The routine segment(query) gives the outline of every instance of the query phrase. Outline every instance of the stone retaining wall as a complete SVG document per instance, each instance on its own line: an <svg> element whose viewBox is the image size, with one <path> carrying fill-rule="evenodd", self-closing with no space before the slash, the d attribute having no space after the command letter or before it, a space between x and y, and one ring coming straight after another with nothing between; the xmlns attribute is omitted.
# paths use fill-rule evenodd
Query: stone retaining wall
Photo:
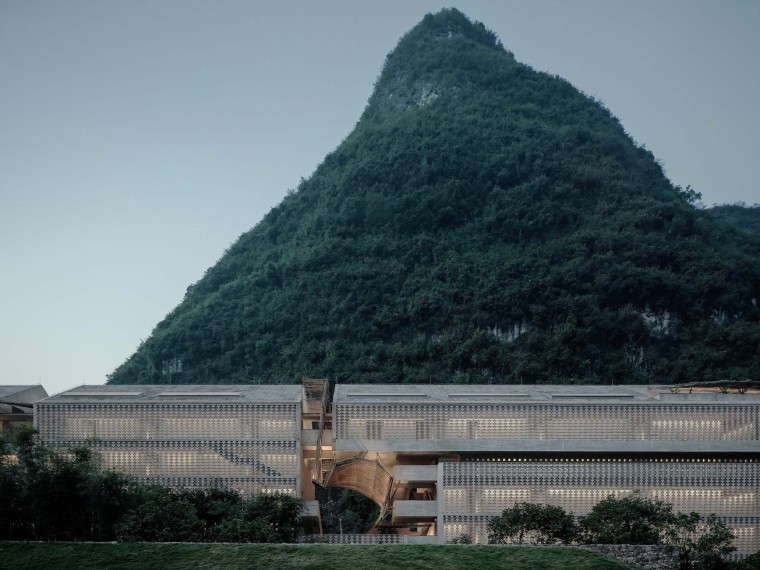
<svg viewBox="0 0 760 570"><path fill-rule="evenodd" d="M679 566L679 557L677 549L666 545L597 545L585 545L584 548L597 552L626 563L635 565L645 570L677 570Z"/></svg>

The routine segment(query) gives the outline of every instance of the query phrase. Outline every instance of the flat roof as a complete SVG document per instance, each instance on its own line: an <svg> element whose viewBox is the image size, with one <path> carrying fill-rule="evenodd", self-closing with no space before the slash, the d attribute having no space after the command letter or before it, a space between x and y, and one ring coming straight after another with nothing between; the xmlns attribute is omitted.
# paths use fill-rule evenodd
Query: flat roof
<svg viewBox="0 0 760 570"><path fill-rule="evenodd" d="M749 394L682 393L672 393L672 385L544 385L532 384L480 385L442 384L434 385L390 384L355 385L341 384L335 387L334 404L357 403L371 404L380 403L415 403L458 404L467 403L490 404L522 404L531 403L564 404L593 403L680 403L702 402L719 403L760 403L760 396Z"/></svg>
<svg viewBox="0 0 760 570"><path fill-rule="evenodd" d="M188 404L202 404L221 403L225 404L290 403L300 402L302 395L302 385L255 385L236 384L232 385L83 385L52 396L41 401L42 404L81 404L88 403L109 404L124 403L157 404L175 403Z"/></svg>

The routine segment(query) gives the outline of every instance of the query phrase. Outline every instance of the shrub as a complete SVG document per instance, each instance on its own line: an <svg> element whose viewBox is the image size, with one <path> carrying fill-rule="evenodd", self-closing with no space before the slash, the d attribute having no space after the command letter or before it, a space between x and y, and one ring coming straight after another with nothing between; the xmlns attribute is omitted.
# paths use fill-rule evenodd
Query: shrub
<svg viewBox="0 0 760 570"><path fill-rule="evenodd" d="M736 550L732 544L734 537L726 525L713 514L703 520L698 513L676 513L670 504L658 500L646 499L637 492L621 499L611 496L596 504L589 514L581 519L581 532L584 541L588 543L611 544L666 544L676 547L680 553L680 570L717 570L730 567L722 557Z"/></svg>
<svg viewBox="0 0 760 570"><path fill-rule="evenodd" d="M726 525L713 514L702 520L698 513L693 512L688 514L681 513L675 514L675 520L665 538L666 543L678 548L680 552L681 570L717 570L731 566L722 558L735 550L733 543L734 535Z"/></svg>
<svg viewBox="0 0 760 570"><path fill-rule="evenodd" d="M261 529L259 539L252 542L296 542L303 532L304 522L302 517L303 507L303 500L283 493L256 494L247 504L245 518L249 521L256 523L257 528Z"/></svg>
<svg viewBox="0 0 760 570"><path fill-rule="evenodd" d="M582 538L585 543L610 544L661 544L666 533L675 521L675 515L670 504L661 501L643 498L638 491L621 499L611 495L595 505L587 516L581 518L580 523Z"/></svg>
<svg viewBox="0 0 760 570"><path fill-rule="evenodd" d="M490 544L508 544L512 543L521 544L525 543L534 544L553 544L560 543L567 544L573 541L576 535L576 525L572 514L566 512L563 508L555 506L526 503L519 503L514 506L503 511L501 515L491 520L488 525L488 540Z"/></svg>
<svg viewBox="0 0 760 570"><path fill-rule="evenodd" d="M149 486L141 490L141 500L139 506L127 514L120 522L115 525L115 532L117 540L123 542L199 542L204 540L204 524L198 517L196 508L187 498L184 492L176 492L166 487L160 486Z"/></svg>

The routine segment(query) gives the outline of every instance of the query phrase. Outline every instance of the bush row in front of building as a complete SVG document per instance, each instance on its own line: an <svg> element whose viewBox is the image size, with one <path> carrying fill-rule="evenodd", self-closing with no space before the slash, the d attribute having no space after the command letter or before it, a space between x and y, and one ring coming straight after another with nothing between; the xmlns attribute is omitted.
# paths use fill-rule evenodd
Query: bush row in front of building
<svg viewBox="0 0 760 570"><path fill-rule="evenodd" d="M713 514L703 519L697 512L685 513L675 512L672 506L664 501L646 498L637 493L620 498L611 495L596 504L587 515L576 518L560 506L526 503L518 503L490 521L488 525L488 544L539 544L667 545L673 547L678 554L680 570L716 570L750 568L760 560L757 555L741 563L729 562L725 557L737 549L732 545L735 537L725 523ZM467 537L460 537L457 542L467 542Z"/></svg>

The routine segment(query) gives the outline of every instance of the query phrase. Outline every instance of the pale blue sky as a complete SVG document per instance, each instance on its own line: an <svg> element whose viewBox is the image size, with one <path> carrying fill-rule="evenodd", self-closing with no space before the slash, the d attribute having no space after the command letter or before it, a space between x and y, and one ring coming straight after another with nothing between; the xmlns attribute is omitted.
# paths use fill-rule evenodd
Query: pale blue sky
<svg viewBox="0 0 760 570"><path fill-rule="evenodd" d="M451 4L424 0L347 1L110 1L0 0L0 384L41 382L52 393L83 383L100 383L181 299L183 294L240 234L251 227L348 135L362 111L386 55L401 36L427 13ZM704 202L760 202L757 171L760 125L760 2L753 0L676 0L470 1L452 4L495 32L520 61L569 79L576 87L604 102L634 137L660 158L673 182L703 192Z"/></svg>

